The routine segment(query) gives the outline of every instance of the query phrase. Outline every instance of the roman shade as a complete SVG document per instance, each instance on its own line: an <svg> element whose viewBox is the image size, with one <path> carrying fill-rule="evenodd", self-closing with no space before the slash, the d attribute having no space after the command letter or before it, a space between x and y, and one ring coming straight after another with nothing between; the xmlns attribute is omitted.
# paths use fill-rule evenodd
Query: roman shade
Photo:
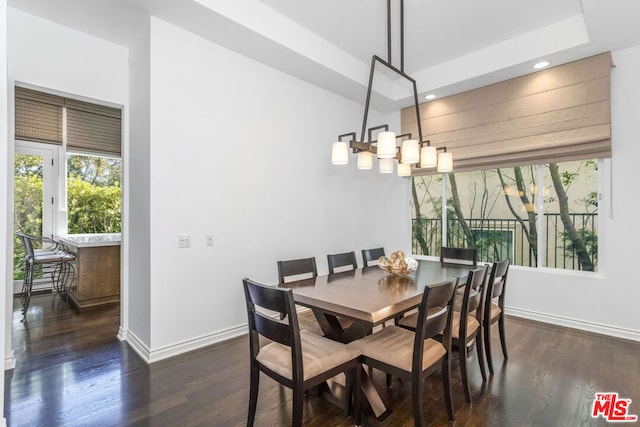
<svg viewBox="0 0 640 427"><path fill-rule="evenodd" d="M20 87L15 87L15 139L22 140L61 145L63 143L62 130L62 112L64 104L64 98L62 97Z"/></svg>
<svg viewBox="0 0 640 427"><path fill-rule="evenodd" d="M437 147L445 146L454 156L454 168L456 172L543 163L611 157L610 98L610 71L612 64L610 52L599 55L426 103L419 105L424 137ZM402 132L416 133L416 117L414 107L402 109ZM436 174L436 169L414 169L413 175Z"/></svg>
<svg viewBox="0 0 640 427"><path fill-rule="evenodd" d="M77 100L16 86L15 91L15 139L63 145L63 134L66 134L66 148L72 151L120 157L122 136L121 123L121 113L120 109ZM63 125L63 109L66 110L66 129Z"/></svg>
<svg viewBox="0 0 640 427"><path fill-rule="evenodd" d="M67 148L75 151L104 154L119 157L121 153L121 110L100 105L70 99L66 99L65 104L67 111Z"/></svg>

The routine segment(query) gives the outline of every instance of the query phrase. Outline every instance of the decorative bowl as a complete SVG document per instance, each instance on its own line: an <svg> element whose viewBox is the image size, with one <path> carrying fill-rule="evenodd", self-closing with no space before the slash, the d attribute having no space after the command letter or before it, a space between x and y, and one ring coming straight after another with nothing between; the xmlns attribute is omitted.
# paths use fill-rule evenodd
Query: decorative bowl
<svg viewBox="0 0 640 427"><path fill-rule="evenodd" d="M394 268L391 266L383 266L382 264L378 264L379 267L389 273L401 276L405 276L410 274L416 271L418 267L418 261L412 258L404 258L405 265L398 268Z"/></svg>

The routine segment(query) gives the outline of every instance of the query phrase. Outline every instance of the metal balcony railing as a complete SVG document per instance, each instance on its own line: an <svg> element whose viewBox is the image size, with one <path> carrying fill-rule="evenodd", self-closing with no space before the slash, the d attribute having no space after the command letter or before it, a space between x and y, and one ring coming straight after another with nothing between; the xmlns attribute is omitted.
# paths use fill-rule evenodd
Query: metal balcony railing
<svg viewBox="0 0 640 427"><path fill-rule="evenodd" d="M447 241L443 245L443 230L441 217L413 219L413 229L412 248L414 254L439 256L440 246L463 247L475 247L478 251L478 261L492 262L510 257L513 264L532 267L537 266L536 251L539 239L531 235L528 220L520 221L513 219L478 218L466 219L466 224L474 241L470 242L461 223L456 218L447 220ZM580 266L577 255L572 243L568 238L559 213L545 213L544 230L537 230L537 236L544 236L544 267L579 270ZM594 266L597 266L597 213L570 214L574 226L584 241Z"/></svg>

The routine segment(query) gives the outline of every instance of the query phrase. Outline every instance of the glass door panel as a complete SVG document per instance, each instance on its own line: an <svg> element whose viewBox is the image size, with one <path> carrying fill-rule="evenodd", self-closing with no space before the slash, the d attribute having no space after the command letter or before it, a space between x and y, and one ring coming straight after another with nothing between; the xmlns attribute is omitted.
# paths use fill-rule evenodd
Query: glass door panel
<svg viewBox="0 0 640 427"><path fill-rule="evenodd" d="M14 230L29 235L51 237L53 228L52 224L53 214L52 179L53 167L52 163L53 155L53 149L42 149L16 146L14 173ZM14 262L13 276L14 280L22 280L24 276L24 251L19 239L14 234L14 252L13 256ZM37 274L34 278L41 278Z"/></svg>

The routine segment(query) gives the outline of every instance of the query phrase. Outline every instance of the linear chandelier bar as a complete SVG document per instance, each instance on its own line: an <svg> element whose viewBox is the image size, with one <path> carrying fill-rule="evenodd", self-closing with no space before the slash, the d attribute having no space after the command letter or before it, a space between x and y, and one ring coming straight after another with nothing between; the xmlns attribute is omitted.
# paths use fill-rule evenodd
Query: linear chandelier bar
<svg viewBox="0 0 640 427"><path fill-rule="evenodd" d="M453 161L452 154L447 152L445 147L431 147L429 140L423 140L422 123L418 98L416 80L404 72L404 0L400 0L400 24L401 28L400 53L400 69L392 64L391 35L391 0L387 0L387 61L374 54L371 61L370 71L359 141L354 132L339 135L338 141L334 143L332 150L332 163L338 165L348 164L348 149L351 148L352 152L358 154L358 169L371 169L370 158L359 153L368 152L380 159L381 164L379 169L381 173L388 173L394 171L387 159L396 160L404 166L398 168L398 176L409 176L411 168L428 168L437 167L438 172L450 172L453 168ZM411 139L411 134L396 135L387 124L367 128L369 111L372 95L375 71L378 64L386 68L411 83L413 94L413 107L416 115L417 139ZM373 132L379 130L377 139L373 139ZM399 148L396 143L397 138L403 142ZM342 140L346 137L350 137L348 144ZM438 149L444 149L443 153L436 155ZM402 141L406 136L410 139Z"/></svg>

